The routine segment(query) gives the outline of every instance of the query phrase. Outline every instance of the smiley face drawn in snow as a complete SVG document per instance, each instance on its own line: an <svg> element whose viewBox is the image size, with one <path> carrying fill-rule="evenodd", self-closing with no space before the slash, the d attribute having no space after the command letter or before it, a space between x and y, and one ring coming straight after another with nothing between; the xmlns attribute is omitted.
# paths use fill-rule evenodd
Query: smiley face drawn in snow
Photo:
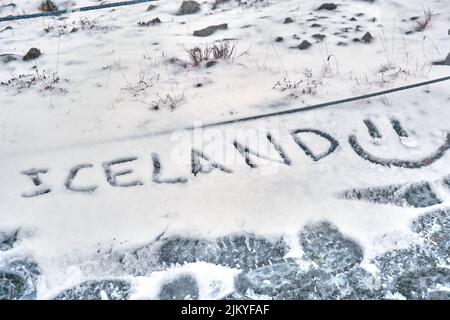
<svg viewBox="0 0 450 320"><path fill-rule="evenodd" d="M432 164L444 156L450 148L450 133L447 133L445 141L436 151L424 158L417 160L385 159L371 154L362 147L355 135L350 135L348 140L352 148L358 156L366 160L375 164L390 167L392 166L411 169L420 168L428 166ZM395 119L391 119L391 123L395 131L400 138L404 138L409 137L407 133L402 127L399 121ZM381 135L374 124L369 120L365 120L364 122L368 129L369 133L373 139L381 138Z"/></svg>

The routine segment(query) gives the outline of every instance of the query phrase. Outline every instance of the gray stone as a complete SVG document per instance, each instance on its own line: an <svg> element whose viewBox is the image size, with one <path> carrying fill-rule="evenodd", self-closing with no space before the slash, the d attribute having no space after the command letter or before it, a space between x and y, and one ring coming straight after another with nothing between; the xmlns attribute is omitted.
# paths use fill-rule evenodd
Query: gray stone
<svg viewBox="0 0 450 320"><path fill-rule="evenodd" d="M243 272L238 275L235 280L235 289L241 294L245 295L251 293L273 297L284 292L291 292L298 288L297 282L306 272L301 270L296 263L281 263L262 267L254 270L247 273Z"/></svg>
<svg viewBox="0 0 450 320"><path fill-rule="evenodd" d="M0 61L1 61L6 64L12 61L16 61L22 59L22 56L14 54L0 54Z"/></svg>
<svg viewBox="0 0 450 320"><path fill-rule="evenodd" d="M380 270L381 280L387 290L392 290L395 284L395 280L402 275L420 270L436 268L438 262L431 252L419 246L412 246L411 248L405 249L392 250L374 259L373 262Z"/></svg>
<svg viewBox="0 0 450 320"><path fill-rule="evenodd" d="M18 299L22 300L33 299L36 297L36 288L38 277L41 273L37 264L31 260L27 259L17 259L11 261L4 265L0 266L0 273L4 275L3 285L7 285L7 283L11 283L14 287L11 288L9 292L14 295L14 299ZM6 289L0 289L1 291Z"/></svg>
<svg viewBox="0 0 450 320"><path fill-rule="evenodd" d="M37 58L41 55L41 51L39 49L35 48L31 48L23 57L23 60L26 61L32 60Z"/></svg>
<svg viewBox="0 0 450 320"><path fill-rule="evenodd" d="M315 40L323 41L326 37L326 35L322 34L315 34L311 36L313 37L311 38L317 39Z"/></svg>
<svg viewBox="0 0 450 320"><path fill-rule="evenodd" d="M165 300L194 300L198 299L199 295L199 290L196 282L194 278L189 275L183 275L170 282L163 285L159 295L160 299Z"/></svg>
<svg viewBox="0 0 450 320"><path fill-rule="evenodd" d="M309 48L312 44L309 41L305 40L303 41L302 41L300 45L297 46L297 48L301 50L305 50Z"/></svg>
<svg viewBox="0 0 450 320"><path fill-rule="evenodd" d="M372 201L371 202L382 204L389 204L399 206L412 206L416 208L422 208L442 203L441 201L433 191L428 182L419 182L419 183L403 185L391 185L379 187L372 187L365 189L356 189L344 192L344 197L348 199Z"/></svg>
<svg viewBox="0 0 450 320"><path fill-rule="evenodd" d="M209 68L217 64L218 62L214 60L211 60L206 63L206 67Z"/></svg>
<svg viewBox="0 0 450 320"><path fill-rule="evenodd" d="M408 299L431 299L436 298L437 292L440 287L450 288L450 269L438 268L429 268L427 269L419 270L407 273L404 274L397 279L395 285L395 289L401 294ZM440 294L441 298L442 294Z"/></svg>
<svg viewBox="0 0 450 320"><path fill-rule="evenodd" d="M198 30L194 31L193 35L199 37L206 37L211 35L217 31L218 30L224 30L228 29L228 24L224 23L225 24L213 25L209 26L203 29Z"/></svg>
<svg viewBox="0 0 450 320"><path fill-rule="evenodd" d="M317 10L330 10L328 11L335 10L337 7L337 5L333 3L323 3L322 6L321 4Z"/></svg>
<svg viewBox="0 0 450 320"><path fill-rule="evenodd" d="M289 17L285 18L285 19L283 23L285 24L289 24L294 22L294 20L292 18Z"/></svg>
<svg viewBox="0 0 450 320"><path fill-rule="evenodd" d="M444 61L444 64L450 66L450 53L449 53Z"/></svg>
<svg viewBox="0 0 450 320"><path fill-rule="evenodd" d="M12 30L13 28L10 26L8 26L6 27L1 30L0 29L0 33L1 33L8 30Z"/></svg>
<svg viewBox="0 0 450 320"><path fill-rule="evenodd" d="M371 43L373 40L374 39L372 35L368 32L366 32L362 38L362 39L364 42L365 43Z"/></svg>
<svg viewBox="0 0 450 320"><path fill-rule="evenodd" d="M194 1L183 1L178 10L177 15L195 14L196 13L200 11L200 5L198 2Z"/></svg>
<svg viewBox="0 0 450 320"><path fill-rule="evenodd" d="M240 273L235 279L236 296L251 297L257 296L270 298L280 300L315 299L375 299L380 296L380 287L372 275L360 267L356 267L342 273L334 274L321 268L315 269L303 270L294 262L286 262L263 267L250 271Z"/></svg>
<svg viewBox="0 0 450 320"><path fill-rule="evenodd" d="M17 241L17 236L18 232L16 231L12 232L0 232L0 251L6 251L11 249L16 241Z"/></svg>
<svg viewBox="0 0 450 320"><path fill-rule="evenodd" d="M18 300L22 298L25 292L26 288L26 284L24 279L18 275L13 273L4 272L0 271L0 300Z"/></svg>
<svg viewBox="0 0 450 320"><path fill-rule="evenodd" d="M46 12L57 11L58 9L56 5L50 0L42 0L42 1L39 7L39 10Z"/></svg>
<svg viewBox="0 0 450 320"><path fill-rule="evenodd" d="M185 238L176 238L164 240L159 250L158 258L161 264L180 264L192 262L202 261L240 269L253 269L282 260L286 253L286 249L282 239L271 241L262 238L258 238L250 234L243 234L224 237L216 240L195 239Z"/></svg>
<svg viewBox="0 0 450 320"><path fill-rule="evenodd" d="M327 222L322 222L320 223L307 225L300 234L300 244L302 245L305 255L315 262L319 267L332 272L340 272L348 270L362 261L363 257L363 252L356 242L343 236L334 226Z"/></svg>
<svg viewBox="0 0 450 320"><path fill-rule="evenodd" d="M120 280L101 280L99 281L89 281L85 282L74 288L69 289L64 291L57 296L54 300L100 300L104 299L113 300L125 300L128 298L130 291L130 286L127 282Z"/></svg>
<svg viewBox="0 0 450 320"><path fill-rule="evenodd" d="M413 231L421 235L427 245L434 251L437 256L437 259L442 260L442 263L450 263L450 210L437 210L426 214L416 219L413 223L412 227Z"/></svg>

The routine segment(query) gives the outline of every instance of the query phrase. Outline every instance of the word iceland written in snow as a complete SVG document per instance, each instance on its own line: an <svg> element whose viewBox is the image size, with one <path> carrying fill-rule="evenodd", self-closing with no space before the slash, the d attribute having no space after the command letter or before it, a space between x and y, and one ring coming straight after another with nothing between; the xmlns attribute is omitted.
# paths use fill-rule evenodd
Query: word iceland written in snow
<svg viewBox="0 0 450 320"><path fill-rule="evenodd" d="M81 163L74 166L67 172L64 181L64 188L70 192L79 193L93 193L100 187L96 184L90 185L83 185L77 182L77 178L84 172L101 168L108 184L113 187L129 188L144 185L144 179L132 179L133 169L133 162L140 159L135 156L130 156L104 161L98 165L91 163ZM162 173L163 167L160 155L154 151L148 158L152 171L148 182L159 184L183 184L189 182L189 177L195 177L199 174L206 174L216 170L229 174L234 173L231 168L210 156L203 151L192 146L189 150L190 154L190 171L188 175L169 178L164 178ZM289 134L298 147L299 151L304 152L313 162L318 162L327 157L339 149L340 141L325 131L311 128L290 129ZM450 148L450 133L447 133L444 141L435 151L421 159L415 160L388 158L383 158L372 154L366 150L355 135L349 135L347 140L353 152L362 159L376 165L387 167L395 167L411 169L416 169L428 166L442 158ZM232 140L232 147L249 168L255 169L259 166L251 159L255 157L288 166L293 166L290 157L282 146L269 131L265 137L272 150L278 154L278 160L271 159L236 139ZM32 184L32 189L21 194L22 197L31 198L44 195L52 192L52 187L46 183L45 175L49 172L50 168L31 168L20 172L29 178ZM327 149L319 154L304 140L304 135L313 135L325 141L328 145ZM376 140L383 137L372 120L367 119L363 121L372 139ZM401 138L407 138L408 134L397 119L391 118L390 122L397 135Z"/></svg>

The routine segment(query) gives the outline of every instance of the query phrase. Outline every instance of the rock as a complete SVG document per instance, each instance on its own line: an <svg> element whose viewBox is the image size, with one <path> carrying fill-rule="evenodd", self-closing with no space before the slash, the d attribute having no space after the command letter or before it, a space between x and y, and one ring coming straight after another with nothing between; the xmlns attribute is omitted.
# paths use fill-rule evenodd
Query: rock
<svg viewBox="0 0 450 320"><path fill-rule="evenodd" d="M284 40L283 37L280 36L276 38L275 41L276 42L282 42Z"/></svg>
<svg viewBox="0 0 450 320"><path fill-rule="evenodd" d="M439 259L443 260L443 263L450 263L450 210L437 210L432 212L431 212L424 215L415 220L412 225L412 230L422 236L422 237L431 248L439 255Z"/></svg>
<svg viewBox="0 0 450 320"><path fill-rule="evenodd" d="M352 21L356 21L359 20L355 17L353 17L349 20Z"/></svg>
<svg viewBox="0 0 450 320"><path fill-rule="evenodd" d="M14 3L7 3L9 4L4 4L0 5L0 9L6 8L9 7L15 8L17 5Z"/></svg>
<svg viewBox="0 0 450 320"><path fill-rule="evenodd" d="M330 10L328 11L335 10L337 7L337 5L333 3L323 3L322 6L321 4L317 10Z"/></svg>
<svg viewBox="0 0 450 320"><path fill-rule="evenodd" d="M284 292L293 296L298 294L293 292L298 289L298 283L304 278L307 271L302 271L296 263L283 263L262 267L246 273L241 273L234 279L235 287L238 292L244 295L254 294L274 297Z"/></svg>
<svg viewBox="0 0 450 320"><path fill-rule="evenodd" d="M151 4L147 7L146 11L151 11L157 8L157 5Z"/></svg>
<svg viewBox="0 0 450 320"><path fill-rule="evenodd" d="M206 37L211 35L217 31L218 30L224 30L228 29L228 24L224 23L225 24L214 25L206 27L206 28L194 31L193 35L199 37Z"/></svg>
<svg viewBox="0 0 450 320"><path fill-rule="evenodd" d="M158 257L160 264L180 264L192 262L202 261L221 265L239 269L253 269L279 261L283 260L286 250L284 243L281 239L273 241L266 240L262 238L258 238L250 234L243 234L224 237L216 240L195 239L183 238L176 238L164 240L159 250Z"/></svg>
<svg viewBox="0 0 450 320"><path fill-rule="evenodd" d="M41 51L39 49L35 48L31 48L23 57L23 60L26 61L32 60L37 58L41 55Z"/></svg>
<svg viewBox="0 0 450 320"><path fill-rule="evenodd" d="M416 300L421 299L432 299L440 288L450 288L450 269L438 268L436 269L427 269L419 270L407 273L404 274L397 279L395 285L395 290L408 299L412 299Z"/></svg>
<svg viewBox="0 0 450 320"><path fill-rule="evenodd" d="M217 64L218 62L214 60L211 60L206 63L206 67L209 68Z"/></svg>
<svg viewBox="0 0 450 320"><path fill-rule="evenodd" d="M337 43L337 46L347 46L349 45L345 42L340 41L340 42Z"/></svg>
<svg viewBox="0 0 450 320"><path fill-rule="evenodd" d="M218 9L217 8L218 6L224 3L229 2L229 0L215 0L214 5L213 3L212 10Z"/></svg>
<svg viewBox="0 0 450 320"><path fill-rule="evenodd" d="M313 37L311 38L317 39L315 40L323 41L324 38L325 40L326 36L327 35L319 34L315 34L311 36Z"/></svg>
<svg viewBox="0 0 450 320"><path fill-rule="evenodd" d="M146 27L158 24L162 23L161 22L161 20L157 17L153 19L146 22L138 22L138 25L141 26Z"/></svg>
<svg viewBox="0 0 450 320"><path fill-rule="evenodd" d="M415 184L395 185L391 185L379 187L372 187L365 189L356 189L344 192L344 197L348 199L369 201L374 203L383 204L389 204L399 206L411 206L417 208L423 208L435 205L442 202L432 190L428 182L420 182Z"/></svg>
<svg viewBox="0 0 450 320"><path fill-rule="evenodd" d="M125 300L128 298L130 291L130 286L127 282L120 280L101 280L97 281L88 281L81 284L77 287L66 290L61 293L55 297L55 300Z"/></svg>
<svg viewBox="0 0 450 320"><path fill-rule="evenodd" d="M7 63L18 60L22 59L22 56L14 54L0 54L0 61L1 61L6 64Z"/></svg>
<svg viewBox="0 0 450 320"><path fill-rule="evenodd" d="M285 19L283 23L285 24L289 24L294 22L294 20L292 18L289 17L285 18Z"/></svg>
<svg viewBox="0 0 450 320"><path fill-rule="evenodd" d="M450 67L450 53L449 53L444 61L444 63L445 65L449 65Z"/></svg>
<svg viewBox="0 0 450 320"><path fill-rule="evenodd" d="M0 292L7 294L14 294L14 299L21 300L35 299L36 295L36 288L38 276L40 275L40 271L38 265L30 259L17 259L9 262L7 264L0 267ZM8 284L13 286L10 288L4 288L4 286L8 286Z"/></svg>
<svg viewBox="0 0 450 320"><path fill-rule="evenodd" d="M18 232L16 231L12 232L0 232L0 251L6 251L11 249L16 241L17 241L17 238Z"/></svg>
<svg viewBox="0 0 450 320"><path fill-rule="evenodd" d="M432 63L435 65L445 65L450 66L450 52L445 59L440 61L436 61Z"/></svg>
<svg viewBox="0 0 450 320"><path fill-rule="evenodd" d="M303 270L294 262L283 263L267 266L250 271L241 273L236 277L234 282L237 293L235 294L245 297L258 297L280 300L319 299L372 299L380 296L379 291L380 287L376 282L372 275L363 269L358 267L345 272L334 275L322 269Z"/></svg>
<svg viewBox="0 0 450 320"><path fill-rule="evenodd" d="M39 8L39 10L46 12L57 11L58 9L56 5L50 0L43 0L40 5Z"/></svg>
<svg viewBox="0 0 450 320"><path fill-rule="evenodd" d="M194 300L198 299L199 295L199 290L195 279L189 275L183 275L170 282L163 285L160 292L159 297L162 300Z"/></svg>
<svg viewBox="0 0 450 320"><path fill-rule="evenodd" d="M198 2L194 1L183 1L178 10L177 15L195 14L196 13L200 11L200 5Z"/></svg>
<svg viewBox="0 0 450 320"><path fill-rule="evenodd" d="M18 300L22 298L26 289L26 284L24 279L16 274L7 272L0 271L0 300Z"/></svg>
<svg viewBox="0 0 450 320"><path fill-rule="evenodd" d="M322 222L320 223L307 225L300 234L299 239L301 245L302 245L305 255L315 262L319 267L332 272L340 272L348 270L362 261L363 257L363 252L356 242L343 236L336 227L327 222Z"/></svg>
<svg viewBox="0 0 450 320"><path fill-rule="evenodd" d="M432 300L450 300L450 291L443 291L437 290L439 291L434 291L429 294L429 299Z"/></svg>
<svg viewBox="0 0 450 320"><path fill-rule="evenodd" d="M358 38L354 38L352 41L356 43L358 43L362 41Z"/></svg>
<svg viewBox="0 0 450 320"><path fill-rule="evenodd" d="M297 47L298 49L303 50L307 49L312 45L309 41L305 40L301 42Z"/></svg>
<svg viewBox="0 0 450 320"><path fill-rule="evenodd" d="M438 263L432 253L418 246L413 246L407 249L399 249L390 251L381 256L375 258L373 262L380 270L381 279L388 290L392 290L395 284L395 280L399 277L405 274L425 269L435 269Z"/></svg>
<svg viewBox="0 0 450 320"><path fill-rule="evenodd" d="M1 33L8 30L12 30L13 28L10 26L5 27L4 29L0 30L0 34Z"/></svg>
<svg viewBox="0 0 450 320"><path fill-rule="evenodd" d="M373 40L374 39L372 35L368 32L366 32L362 38L362 39L364 42L365 43L371 43Z"/></svg>

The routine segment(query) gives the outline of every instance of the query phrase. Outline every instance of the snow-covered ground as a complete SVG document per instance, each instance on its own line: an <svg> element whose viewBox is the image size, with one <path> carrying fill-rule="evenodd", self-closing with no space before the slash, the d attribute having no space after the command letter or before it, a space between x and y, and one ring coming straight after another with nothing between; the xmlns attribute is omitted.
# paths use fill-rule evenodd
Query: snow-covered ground
<svg viewBox="0 0 450 320"><path fill-rule="evenodd" d="M207 124L286 110L368 93L450 75L450 66L432 64L445 59L450 50L450 12L447 1L340 0L334 10L317 10L325 1L272 0L224 1L214 7L215 0L201 2L200 12L177 16L180 0L151 1L155 8L147 10L150 3L66 15L0 23L0 296L45 299L61 297L153 299L170 297L229 298L448 298L450 272L448 268L450 179L448 167L450 96L447 82L332 107L213 126ZM0 0L0 17L38 12L39 0ZM189 54L197 46L203 51L212 47L233 50L228 57L194 63ZM53 1L61 9L112 2L88 0ZM193 36L195 30L226 23L227 27L205 37ZM23 62L22 58L33 46L42 53L38 58ZM431 22L422 31L416 30L430 9ZM404 285L411 278L418 281Z"/></svg>

